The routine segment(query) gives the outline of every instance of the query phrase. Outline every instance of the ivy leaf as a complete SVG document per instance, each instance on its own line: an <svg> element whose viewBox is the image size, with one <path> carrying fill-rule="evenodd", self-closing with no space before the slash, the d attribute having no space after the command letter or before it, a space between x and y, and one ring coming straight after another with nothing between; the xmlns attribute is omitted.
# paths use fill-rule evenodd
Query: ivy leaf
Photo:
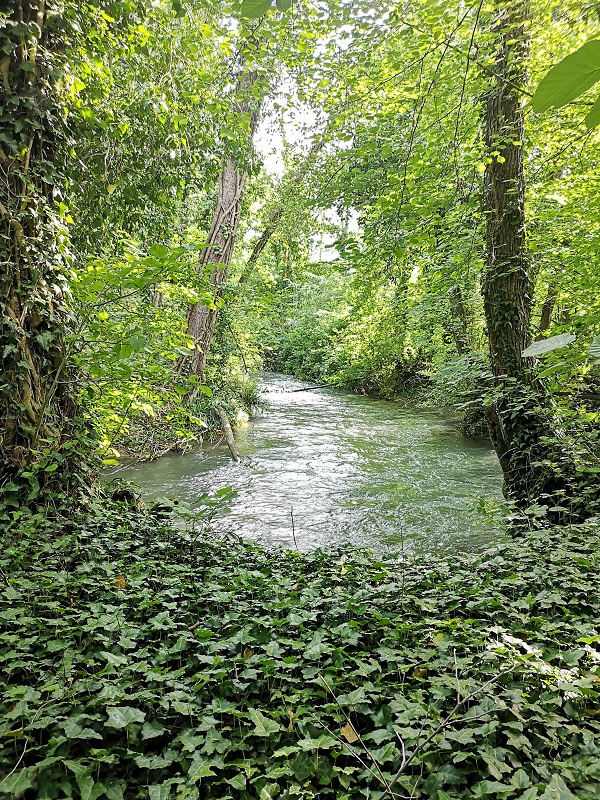
<svg viewBox="0 0 600 800"><path fill-rule="evenodd" d="M131 722L144 722L146 714L138 709L131 707L107 707L108 717L108 721L104 724L108 727L112 727L118 729L126 728Z"/></svg>
<svg viewBox="0 0 600 800"><path fill-rule="evenodd" d="M87 767L75 761L66 760L64 765L75 773L75 777L81 796L81 800L89 800L94 788L94 781L91 774L91 767Z"/></svg>
<svg viewBox="0 0 600 800"><path fill-rule="evenodd" d="M272 0L243 0L241 7L241 16L250 19L256 19L264 15L272 6Z"/></svg>
<svg viewBox="0 0 600 800"><path fill-rule="evenodd" d="M569 790L562 777L557 774L554 774L540 798L540 800L575 800L575 795Z"/></svg>
<svg viewBox="0 0 600 800"><path fill-rule="evenodd" d="M152 785L148 786L148 792L149 800L168 800L171 796L171 782L164 782L166 783Z"/></svg>
<svg viewBox="0 0 600 800"><path fill-rule="evenodd" d="M194 782L202 778L215 776L215 772L211 769L210 765L206 762L206 758L200 755L196 755L193 760L189 768L187 775L188 781L192 781Z"/></svg>
<svg viewBox="0 0 600 800"><path fill-rule="evenodd" d="M554 336L544 340L534 342L521 353L523 358L532 357L536 357L560 348L572 343L576 340L576 336L572 334L567 333Z"/></svg>
<svg viewBox="0 0 600 800"><path fill-rule="evenodd" d="M226 782L231 785L235 789L241 791L246 789L246 777L241 773L230 779L226 779Z"/></svg>
<svg viewBox="0 0 600 800"><path fill-rule="evenodd" d="M350 721L340 729L340 734L351 744L358 741L359 737Z"/></svg>
<svg viewBox="0 0 600 800"><path fill-rule="evenodd" d="M600 80L600 40L591 40L565 58L549 71L539 84L533 97L532 104L533 110L538 113L544 112L552 107L560 108L578 97Z"/></svg>
<svg viewBox="0 0 600 800"><path fill-rule="evenodd" d="M249 709L248 712L252 720L255 724L255 730L253 731L255 735L264 736L269 736L281 730L281 726L279 724L265 716L260 711L253 709Z"/></svg>
<svg viewBox="0 0 600 800"><path fill-rule="evenodd" d="M151 720L153 721L145 722L142 728L142 739L145 740L156 737L160 736L165 732L165 728L161 723L156 720Z"/></svg>

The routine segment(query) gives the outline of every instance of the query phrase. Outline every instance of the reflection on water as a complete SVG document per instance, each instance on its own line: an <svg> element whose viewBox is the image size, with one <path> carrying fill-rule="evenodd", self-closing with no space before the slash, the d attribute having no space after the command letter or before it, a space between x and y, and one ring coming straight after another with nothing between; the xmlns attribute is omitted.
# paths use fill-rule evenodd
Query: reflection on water
<svg viewBox="0 0 600 800"><path fill-rule="evenodd" d="M231 459L225 443L207 443L202 450L183 455L175 454L121 471L119 477L138 483L146 500L168 496L192 503L202 493L230 486L239 493L231 505L231 513L218 516L212 525L218 532L233 532L266 545L280 544L292 548L292 512L297 546L302 550L346 544L365 546L430 550L445 547L478 547L500 535L496 526L475 511L479 498L501 501L501 470L489 443L462 438L439 413L404 407L397 403L358 396L334 389L292 392L304 384L285 376L270 375L266 384L268 408L235 434L244 461L237 466Z"/></svg>

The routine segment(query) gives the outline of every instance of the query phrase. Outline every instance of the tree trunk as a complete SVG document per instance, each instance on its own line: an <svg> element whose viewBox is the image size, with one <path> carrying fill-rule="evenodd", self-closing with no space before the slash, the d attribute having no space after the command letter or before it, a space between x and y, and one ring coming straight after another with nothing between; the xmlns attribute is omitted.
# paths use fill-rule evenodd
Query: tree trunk
<svg viewBox="0 0 600 800"><path fill-rule="evenodd" d="M527 26L529 13L528 0L496 0L497 28L497 49L494 71L495 84L487 96L486 115L486 143L489 158L484 177L484 208L486 215L486 266L483 283L484 308L488 331L495 400L485 411L491 438L503 469L505 496L523 510L542 510L550 522L567 523L583 519L597 512L600 495L594 463L582 456L586 448L575 448L557 425L557 418L550 399L535 376L531 359L524 359L521 354L531 341L530 326L536 276L527 255L525 218L524 130L521 88L525 80L525 67L528 54Z"/></svg>
<svg viewBox="0 0 600 800"><path fill-rule="evenodd" d="M530 342L530 321L535 283L534 273L526 251L524 150L524 131L521 87L525 79L525 67L529 49L526 28L529 13L528 0L496 0L496 23L497 45L494 73L495 84L486 98L485 138L489 158L484 177L484 208L486 215L486 267L483 283L484 305L496 399L487 409L487 419L492 441L503 469L506 496L521 505L528 504L545 490L545 479L534 464L540 449L540 437L550 433L533 397L530 373L531 362L520 355Z"/></svg>
<svg viewBox="0 0 600 800"><path fill-rule="evenodd" d="M58 96L61 73L56 63L63 48L56 32L61 29L60 12L48 13L44 0L32 2L15 2L6 26L0 29L0 102L5 114L1 125L0 166L0 311L2 318L0 345L3 355L3 374L0 386L0 486L18 486L23 472L29 472L29 499L35 499L58 475L67 488L71 461L76 455L74 442L79 415L65 338L73 323L63 299L67 291L64 254L56 239L60 226L56 206L62 182L55 169L56 147L63 133L62 105ZM49 457L62 465L48 471ZM30 470L41 463L37 478L32 478Z"/></svg>
<svg viewBox="0 0 600 800"><path fill-rule="evenodd" d="M247 173L231 155L225 162L219 180L217 201L212 222L198 267L199 274L204 275L209 272L209 282L214 301L212 306L195 303L189 307L187 319L187 332L194 339L195 349L193 355L184 357L178 361L178 370L189 375L196 374L203 380L209 348L215 331L219 310L216 303L222 296L234 248L241 212L242 203ZM249 92L257 79L257 72L243 72L237 81L236 94L243 95L239 105L240 115L251 112L250 137L251 144L258 119L259 109Z"/></svg>
<svg viewBox="0 0 600 800"><path fill-rule="evenodd" d="M547 331L550 327L552 319L552 315L555 307L558 291L556 287L550 286L541 310L540 320L538 328L538 335L535 340L541 340L544 338L543 333Z"/></svg>
<svg viewBox="0 0 600 800"><path fill-rule="evenodd" d="M469 339L469 313L465 303L460 285L455 285L450 288L449 294L451 323L451 330L457 352L460 357L470 352Z"/></svg>
<svg viewBox="0 0 600 800"><path fill-rule="evenodd" d="M233 460L237 463L241 462L241 457L236 445L232 429L226 412L224 408L220 406L218 406L217 410L225 438Z"/></svg>
<svg viewBox="0 0 600 800"><path fill-rule="evenodd" d="M264 229L254 246L251 254L238 281L238 286L243 286L251 276L253 271L260 256L274 234L277 230L285 211L285 202L290 193L300 187L306 178L309 169L316 156L323 148L325 144L325 139L321 138L314 143L306 157L292 172L288 179L280 201L270 212Z"/></svg>

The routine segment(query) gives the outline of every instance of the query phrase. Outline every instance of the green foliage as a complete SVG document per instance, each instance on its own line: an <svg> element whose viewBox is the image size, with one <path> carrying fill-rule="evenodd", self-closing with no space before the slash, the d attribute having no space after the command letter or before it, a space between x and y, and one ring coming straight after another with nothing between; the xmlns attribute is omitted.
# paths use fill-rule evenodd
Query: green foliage
<svg viewBox="0 0 600 800"><path fill-rule="evenodd" d="M114 462L114 440L122 439L133 418L145 417L147 427L154 418L170 421L173 440L196 437L205 423L186 406L183 399L190 386L190 382L174 375L174 364L181 355L189 352L190 341L185 332L184 303L187 298L210 304L214 301L203 287L202 280L194 271L199 249L193 245L169 248L162 245L153 245L146 254L130 241L124 241L121 257L90 259L86 266L75 275L72 282L74 304L81 320L81 326L72 343L80 373L88 379L87 392L93 404L102 454L109 463ZM161 302L156 304L157 294Z"/></svg>
<svg viewBox="0 0 600 800"><path fill-rule="evenodd" d="M539 113L543 112L552 107L559 108L576 99L597 83L600 79L600 40L591 40L565 58L550 70L540 82L532 99L533 110ZM586 117L586 126L591 129L600 124L600 100L598 100Z"/></svg>
<svg viewBox="0 0 600 800"><path fill-rule="evenodd" d="M576 336L569 334L561 334L535 342L522 351L522 357L536 357L566 346L572 343L576 340Z"/></svg>
<svg viewBox="0 0 600 800"><path fill-rule="evenodd" d="M4 535L0 559L5 582L0 645L2 680L9 687L2 702L1 794L116 799L134 794L159 798L378 797L407 754L414 754L395 789L416 798L595 798L600 781L599 606L596 588L600 535L597 526L531 534L514 543L502 543L481 554L402 558L343 551L302 556L291 552L270 552L204 535L194 528L168 529L146 514L135 515L102 505L64 525L36 515ZM470 699L452 716L458 697Z"/></svg>

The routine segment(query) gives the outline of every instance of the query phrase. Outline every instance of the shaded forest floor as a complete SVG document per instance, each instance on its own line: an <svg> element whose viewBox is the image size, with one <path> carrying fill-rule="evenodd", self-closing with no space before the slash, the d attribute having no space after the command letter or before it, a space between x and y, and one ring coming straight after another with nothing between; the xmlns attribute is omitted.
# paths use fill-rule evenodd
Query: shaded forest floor
<svg viewBox="0 0 600 800"><path fill-rule="evenodd" d="M84 515L54 522L39 514L3 536L0 560L3 583L0 644L1 680L6 688L0 709L0 794L16 797L148 798L379 798L404 763L392 793L417 798L600 798L600 597L598 580L600 533L598 526L536 532L477 553L382 558L369 552L268 552L235 540L219 541L200 525L177 531L147 514L132 515L117 507L100 504Z"/></svg>

